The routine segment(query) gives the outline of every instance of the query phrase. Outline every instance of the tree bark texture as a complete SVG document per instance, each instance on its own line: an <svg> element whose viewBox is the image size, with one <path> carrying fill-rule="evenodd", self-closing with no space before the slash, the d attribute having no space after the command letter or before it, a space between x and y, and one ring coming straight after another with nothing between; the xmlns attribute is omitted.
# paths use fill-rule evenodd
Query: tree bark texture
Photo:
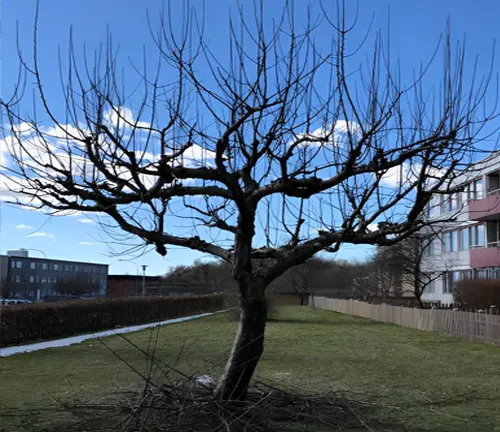
<svg viewBox="0 0 500 432"><path fill-rule="evenodd" d="M267 318L267 306L265 296L261 295L248 298L242 296L240 304L241 309L239 324L231 352L223 374L216 389L216 396L219 400L226 401L240 401L245 399L253 374L263 352L265 327Z"/></svg>

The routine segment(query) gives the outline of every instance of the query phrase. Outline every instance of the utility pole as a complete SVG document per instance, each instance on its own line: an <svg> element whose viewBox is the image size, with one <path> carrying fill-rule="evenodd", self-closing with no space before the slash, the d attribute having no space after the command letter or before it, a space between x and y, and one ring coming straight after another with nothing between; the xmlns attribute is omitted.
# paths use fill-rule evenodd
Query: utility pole
<svg viewBox="0 0 500 432"><path fill-rule="evenodd" d="M147 265L142 265L143 273L142 290L142 296L144 297L146 294L145 282L146 274L146 268L149 266Z"/></svg>

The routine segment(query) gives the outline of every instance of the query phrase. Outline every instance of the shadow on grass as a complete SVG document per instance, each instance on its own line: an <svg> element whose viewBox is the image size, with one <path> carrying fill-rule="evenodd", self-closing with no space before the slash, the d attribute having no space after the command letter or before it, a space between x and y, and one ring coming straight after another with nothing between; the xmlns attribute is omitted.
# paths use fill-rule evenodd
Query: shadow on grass
<svg viewBox="0 0 500 432"><path fill-rule="evenodd" d="M45 414L55 420L59 420L58 424L48 424L38 417L45 425L26 422L22 430L53 432L95 432L99 431L132 432L140 431L171 432L241 432L245 431L264 432L288 432L301 430L305 432L342 431L386 431L401 432L410 430L414 432L421 432L425 430L414 428L408 429L408 425L391 418L391 407L376 403L357 400L339 392L318 393L308 394L299 389L276 387L269 384L256 383L244 402L228 402L221 404L213 395L212 388L196 384L194 377L189 383L185 382L181 385L154 385L143 391L121 399L109 395L113 403L105 402L101 399L92 403L71 401L63 402L58 411L56 407L47 408Z"/></svg>

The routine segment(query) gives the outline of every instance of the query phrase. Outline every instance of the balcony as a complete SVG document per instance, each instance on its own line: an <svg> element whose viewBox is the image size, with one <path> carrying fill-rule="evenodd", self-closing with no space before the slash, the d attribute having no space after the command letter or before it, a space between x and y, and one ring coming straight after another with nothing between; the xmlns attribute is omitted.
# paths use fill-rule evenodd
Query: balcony
<svg viewBox="0 0 500 432"><path fill-rule="evenodd" d="M500 216L500 188L495 190L491 190L486 193L486 197L476 200L472 200L468 202L468 208L469 220L481 221L485 221L489 220L496 219Z"/></svg>
<svg viewBox="0 0 500 432"><path fill-rule="evenodd" d="M500 242L495 242L487 243L486 247L482 247L474 248L470 250L470 268L496 267L500 267Z"/></svg>

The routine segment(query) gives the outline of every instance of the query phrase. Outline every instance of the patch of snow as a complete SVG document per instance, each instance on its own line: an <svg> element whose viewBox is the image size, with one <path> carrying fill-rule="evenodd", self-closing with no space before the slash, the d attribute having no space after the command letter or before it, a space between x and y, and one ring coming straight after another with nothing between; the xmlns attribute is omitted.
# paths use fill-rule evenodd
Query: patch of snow
<svg viewBox="0 0 500 432"><path fill-rule="evenodd" d="M213 380L211 376L209 375L201 375L196 378L196 383L201 385L204 386L213 386Z"/></svg>
<svg viewBox="0 0 500 432"><path fill-rule="evenodd" d="M51 348L65 347L70 345L77 344L90 339L95 339L139 331L149 328L182 322L199 318L215 314L213 313L204 313L195 315L171 319L153 323L140 325L104 331L96 333L82 335L61 339L26 345L1 348L0 351L0 357L7 357L15 354L19 354ZM217 313L224 312L226 311L214 312Z"/></svg>

